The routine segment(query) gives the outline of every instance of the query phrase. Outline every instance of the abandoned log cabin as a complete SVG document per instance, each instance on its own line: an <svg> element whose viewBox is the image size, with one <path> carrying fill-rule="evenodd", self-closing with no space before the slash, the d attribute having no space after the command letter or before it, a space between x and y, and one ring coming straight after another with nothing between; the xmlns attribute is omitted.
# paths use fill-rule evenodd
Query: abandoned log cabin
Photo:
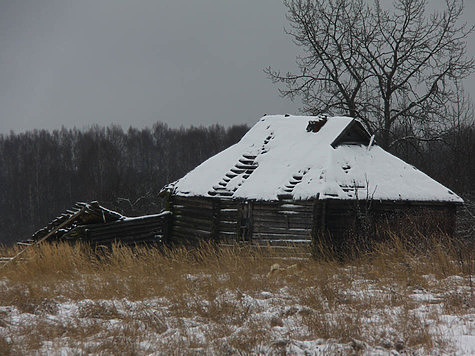
<svg viewBox="0 0 475 356"><path fill-rule="evenodd" d="M457 195L422 172L382 149L359 121L349 117L275 115L262 117L238 143L212 157L177 181L161 190L167 201L167 208L172 212L170 230L173 239L209 239L221 242L240 241L279 246L290 242L308 244L317 235L324 234L339 244L355 234L372 232L379 226L388 225L392 228L406 227L414 229L407 221L415 222L417 230L424 232L441 231L451 234L454 230L456 206L464 202Z"/></svg>

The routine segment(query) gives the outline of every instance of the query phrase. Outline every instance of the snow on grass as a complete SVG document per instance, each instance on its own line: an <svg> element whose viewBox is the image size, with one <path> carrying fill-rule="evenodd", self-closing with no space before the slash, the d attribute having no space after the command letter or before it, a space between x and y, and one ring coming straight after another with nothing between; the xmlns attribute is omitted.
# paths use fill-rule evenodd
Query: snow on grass
<svg viewBox="0 0 475 356"><path fill-rule="evenodd" d="M119 345L129 351L145 354L157 351L181 350L186 353L201 350L211 353L220 353L226 351L233 353L240 351L270 353L284 350L291 354L326 353L341 352L345 354L360 351L366 354L384 355L391 351L395 354L408 351L423 355L429 352L446 352L461 355L475 354L475 313L473 308L466 310L466 314L448 315L444 313L442 303L433 303L444 299L441 295L419 292L409 295L411 308L395 306L372 308L369 304L366 311L359 311L350 306L327 310L324 317L314 307L298 303L300 298L287 288L274 292L263 291L254 296L225 289L213 302L221 305L228 304L236 307L236 315L225 308L223 315L208 315L212 301L206 300L197 301L193 296L187 296L187 304L190 310L183 315L173 310L174 301L166 298L153 298L136 301L125 299L71 300L38 305L33 312L23 312L14 306L0 306L0 334L11 346L13 351L66 354L119 350ZM318 322L313 318L322 318L323 325L331 329L348 328L351 335L351 324L357 322L360 329L354 336L346 338L344 330L333 337L319 338L312 330ZM378 300L385 295L385 291L369 289L363 296L360 290L348 290L347 294ZM411 337L425 338L425 332L434 338L430 347L422 341L408 348L407 343ZM405 330L411 333L417 330L398 328L400 322L414 323L420 334L404 335ZM33 349L24 350L20 347L26 344Z"/></svg>
<svg viewBox="0 0 475 356"><path fill-rule="evenodd" d="M69 262L76 267L64 273L54 268L54 260L49 261L50 269L43 268L35 274L31 269L47 263L48 247L25 262L7 269L0 284L0 354L173 354L268 354L283 353L299 355L314 354L355 354L378 355L475 354L475 312L469 265L474 262L472 255L449 264L438 253L422 255L416 258L394 250L392 255L380 253L345 262L332 261L300 260L295 268L282 268L268 277L271 266L277 262L283 267L294 265L295 261L284 256L268 256L273 252L203 249L192 252L183 250L165 253L147 250L115 249L115 255L103 256L97 261L81 249L69 254L66 246L56 246L70 257Z"/></svg>

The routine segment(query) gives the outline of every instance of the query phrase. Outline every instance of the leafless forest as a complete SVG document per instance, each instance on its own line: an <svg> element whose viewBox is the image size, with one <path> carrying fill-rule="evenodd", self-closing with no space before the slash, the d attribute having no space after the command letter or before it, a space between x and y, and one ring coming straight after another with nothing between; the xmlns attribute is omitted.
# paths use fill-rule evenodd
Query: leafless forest
<svg viewBox="0 0 475 356"><path fill-rule="evenodd" d="M155 213L162 209L157 194L164 185L179 178L209 157L236 142L241 138L248 128L244 126L234 126L227 128L219 126L172 129L158 122L152 129L130 129L126 131L116 126L105 128L95 127L85 130L34 131L0 136L0 185L2 193L0 200L0 241L7 244L29 236L37 229L77 201L97 200L109 207L131 215ZM473 199L475 188L475 134L473 126L462 126L447 132L441 140L417 144L407 141L394 147L393 152L460 194L467 200Z"/></svg>
<svg viewBox="0 0 475 356"><path fill-rule="evenodd" d="M130 129L124 132L120 127L114 126L106 128L94 127L86 130L66 129L49 132L44 130L0 136L0 189L2 193L0 199L0 241L7 244L25 238L77 201L97 200L126 214L137 215L158 212L162 209L157 194L164 185L179 178L206 159L239 140L248 128L244 126L234 126L227 128L219 126L172 129L158 122L152 129Z"/></svg>

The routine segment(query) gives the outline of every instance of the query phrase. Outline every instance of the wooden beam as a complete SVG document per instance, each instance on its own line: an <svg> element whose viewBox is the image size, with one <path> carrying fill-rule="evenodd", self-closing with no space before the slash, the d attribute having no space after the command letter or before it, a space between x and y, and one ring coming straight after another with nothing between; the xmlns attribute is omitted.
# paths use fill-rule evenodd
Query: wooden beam
<svg viewBox="0 0 475 356"><path fill-rule="evenodd" d="M3 264L0 268L1 269L19 257L26 251L32 247L37 246L41 243L49 238L53 235L60 229L64 227L73 221L77 218L86 210L86 206L84 206L77 212L68 219L59 225L40 239L32 244L32 245L27 246L22 250L20 251L14 256L9 260Z"/></svg>

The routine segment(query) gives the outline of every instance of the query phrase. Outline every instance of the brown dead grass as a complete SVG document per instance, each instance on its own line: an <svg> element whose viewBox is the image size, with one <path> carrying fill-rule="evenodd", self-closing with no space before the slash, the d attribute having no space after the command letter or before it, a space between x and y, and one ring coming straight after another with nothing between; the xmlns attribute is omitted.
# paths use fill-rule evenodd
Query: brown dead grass
<svg viewBox="0 0 475 356"><path fill-rule="evenodd" d="M44 244L28 252L22 260L1 270L0 307L14 307L21 313L31 314L34 321L20 326L10 325L7 312L0 311L0 354L38 352L48 340L52 348L65 343L83 353L104 354L126 353L143 354L151 351L193 353L211 348L218 353L284 352L288 339L305 340L324 339L347 344L358 354L366 345L401 351L442 349L448 345L443 337L429 328L429 324L438 325L440 314L463 315L473 311L473 290L467 288L474 266L473 249L466 243L438 236L408 242L392 234L389 240L373 246L371 252L355 251L349 259L336 258L328 248L321 248L322 259L294 260L273 250L244 247L219 248L209 243L194 249L178 248L161 251L144 247L132 248L118 245L93 251L85 245ZM439 295L443 311L422 316L415 311L422 304L410 296L419 290ZM72 301L77 307L74 317L62 322L53 318L59 314L59 304ZM264 306L252 302L252 298L261 300L270 297L268 305L275 311L271 319L254 317L267 311ZM273 330L286 327L287 335L283 340L273 340ZM268 277L270 267L277 262L283 268ZM209 325L200 331L202 337L198 338L194 331L195 325ZM156 335L153 342L141 343L147 336ZM133 310L123 301L136 302ZM11 249L2 251L2 255L16 253ZM161 338L170 331L174 330L173 337Z"/></svg>

